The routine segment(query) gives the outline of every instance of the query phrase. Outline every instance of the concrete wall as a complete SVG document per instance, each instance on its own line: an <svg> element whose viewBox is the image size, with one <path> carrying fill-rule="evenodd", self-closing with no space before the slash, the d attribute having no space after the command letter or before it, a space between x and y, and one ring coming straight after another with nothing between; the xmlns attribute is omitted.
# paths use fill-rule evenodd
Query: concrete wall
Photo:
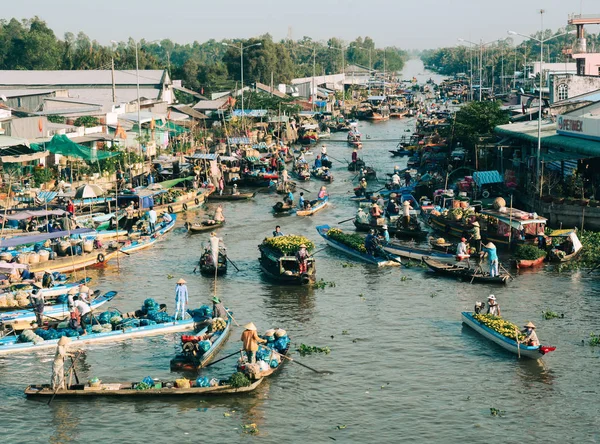
<svg viewBox="0 0 600 444"><path fill-rule="evenodd" d="M581 229L583 224L583 228L591 230L600 230L600 207L585 207L580 205L547 203L535 201L522 195L519 199L523 207L528 210L537 212L540 215L548 219L548 225L553 228L576 228Z"/></svg>
<svg viewBox="0 0 600 444"><path fill-rule="evenodd" d="M600 76L592 76L562 75L550 75L550 102L553 103L558 101L558 89L559 85L564 84L568 85L568 98L569 98L595 91L600 89Z"/></svg>

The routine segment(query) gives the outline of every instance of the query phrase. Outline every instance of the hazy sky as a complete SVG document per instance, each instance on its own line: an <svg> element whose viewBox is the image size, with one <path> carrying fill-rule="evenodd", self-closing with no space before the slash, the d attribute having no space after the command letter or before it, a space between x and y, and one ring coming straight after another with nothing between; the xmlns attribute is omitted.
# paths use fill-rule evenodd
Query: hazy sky
<svg viewBox="0 0 600 444"><path fill-rule="evenodd" d="M506 37L509 29L526 34L540 30L540 8L545 9L544 20L545 27L554 29L566 25L568 13L600 13L600 2L596 0L316 0L289 1L285 0L101 0L4 0L0 13L2 18L28 18L36 15L45 20L61 39L66 31L82 32L106 45L112 40L125 40L129 37L151 40L167 38L180 43L227 38L244 38L270 33L276 39L286 38L290 27L293 39L309 36L316 40L337 37L348 40L367 35L374 39L378 48L384 45L420 49L455 45L459 37L475 41L488 41ZM589 30L598 33L598 27Z"/></svg>

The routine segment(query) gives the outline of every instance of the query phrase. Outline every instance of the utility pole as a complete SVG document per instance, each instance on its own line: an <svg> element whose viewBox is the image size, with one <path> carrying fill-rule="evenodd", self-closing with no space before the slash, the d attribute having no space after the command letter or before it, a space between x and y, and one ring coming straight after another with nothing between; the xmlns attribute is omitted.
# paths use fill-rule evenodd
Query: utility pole
<svg viewBox="0 0 600 444"><path fill-rule="evenodd" d="M116 92L115 79L114 60L114 52L111 58L111 66L112 86L112 102L116 104Z"/></svg>

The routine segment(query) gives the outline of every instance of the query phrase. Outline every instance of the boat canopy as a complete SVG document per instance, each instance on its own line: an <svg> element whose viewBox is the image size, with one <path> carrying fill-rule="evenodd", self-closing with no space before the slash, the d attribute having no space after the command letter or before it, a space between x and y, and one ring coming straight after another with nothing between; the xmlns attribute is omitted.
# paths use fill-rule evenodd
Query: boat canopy
<svg viewBox="0 0 600 444"><path fill-rule="evenodd" d="M481 214L493 217L515 229L521 229L523 225L536 224L540 224L544 225L547 223L547 219L536 215L535 213L529 213L516 209L512 208L512 218L511 215L511 209L507 208L505 212L494 210L482 210Z"/></svg>
<svg viewBox="0 0 600 444"><path fill-rule="evenodd" d="M483 185L497 183L502 183L503 179L498 171L492 170L494 171L489 171L473 172L473 179L477 186L477 187L481 187Z"/></svg>
<svg viewBox="0 0 600 444"><path fill-rule="evenodd" d="M81 228L69 231L61 231L50 233L45 233L37 235L13 237L13 238L0 240L0 248L5 248L42 242L48 240L75 235L88 234L95 232L96 231L88 228Z"/></svg>
<svg viewBox="0 0 600 444"><path fill-rule="evenodd" d="M60 216L65 215L66 211L59 209L54 210L34 210L24 211L16 213L4 215L0 213L0 219L11 220L21 220L28 219L34 217L34 218L50 216Z"/></svg>

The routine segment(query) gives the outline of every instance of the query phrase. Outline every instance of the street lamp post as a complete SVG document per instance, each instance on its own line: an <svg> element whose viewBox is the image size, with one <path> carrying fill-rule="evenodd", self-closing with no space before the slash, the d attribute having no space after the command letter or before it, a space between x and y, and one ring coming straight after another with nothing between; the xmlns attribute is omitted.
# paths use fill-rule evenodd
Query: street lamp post
<svg viewBox="0 0 600 444"><path fill-rule="evenodd" d="M537 137L536 169L538 190L541 192L541 182L542 178L540 173L541 151L541 131L542 109L542 92L543 70L543 44L553 39L572 33L574 31L571 31L552 36L546 39L543 39L543 15L546 11L542 9L539 11L541 18L541 37L540 39L513 31L508 31L508 34L513 35L517 35L536 41L540 44L540 68L539 95L538 114Z"/></svg>
<svg viewBox="0 0 600 444"><path fill-rule="evenodd" d="M297 43L299 44L297 45L305 48L312 49L313 53L313 66L312 87L312 110L313 112L315 108L316 94L316 83L315 85L316 78L315 80L316 74L316 45L311 46L313 47Z"/></svg>
<svg viewBox="0 0 600 444"><path fill-rule="evenodd" d="M371 94L371 83L372 63L372 52L371 48L365 48L357 46L353 48L369 52L369 76L368 91L369 97Z"/></svg>
<svg viewBox="0 0 600 444"><path fill-rule="evenodd" d="M240 50L240 54L241 76L241 106L242 106L241 110L242 120L245 114L244 107L244 71L243 67L244 65L243 52L244 50L254 46L261 46L262 44L261 42L246 46L243 46L243 44L241 41L239 47L225 42L221 42L225 46L229 46Z"/></svg>
<svg viewBox="0 0 600 444"><path fill-rule="evenodd" d="M479 45L480 49L479 64L479 101L482 102L483 74L483 67L482 63L483 53L483 48L488 45L500 41L500 39L493 40L485 43L480 39L480 43L475 43L465 39L459 38L458 41L467 43L475 45Z"/></svg>
<svg viewBox="0 0 600 444"><path fill-rule="evenodd" d="M342 87L343 85L343 95L345 100L345 46L342 44L340 47L328 46L331 49L336 49L341 51L342 53L342 66L343 82Z"/></svg>

